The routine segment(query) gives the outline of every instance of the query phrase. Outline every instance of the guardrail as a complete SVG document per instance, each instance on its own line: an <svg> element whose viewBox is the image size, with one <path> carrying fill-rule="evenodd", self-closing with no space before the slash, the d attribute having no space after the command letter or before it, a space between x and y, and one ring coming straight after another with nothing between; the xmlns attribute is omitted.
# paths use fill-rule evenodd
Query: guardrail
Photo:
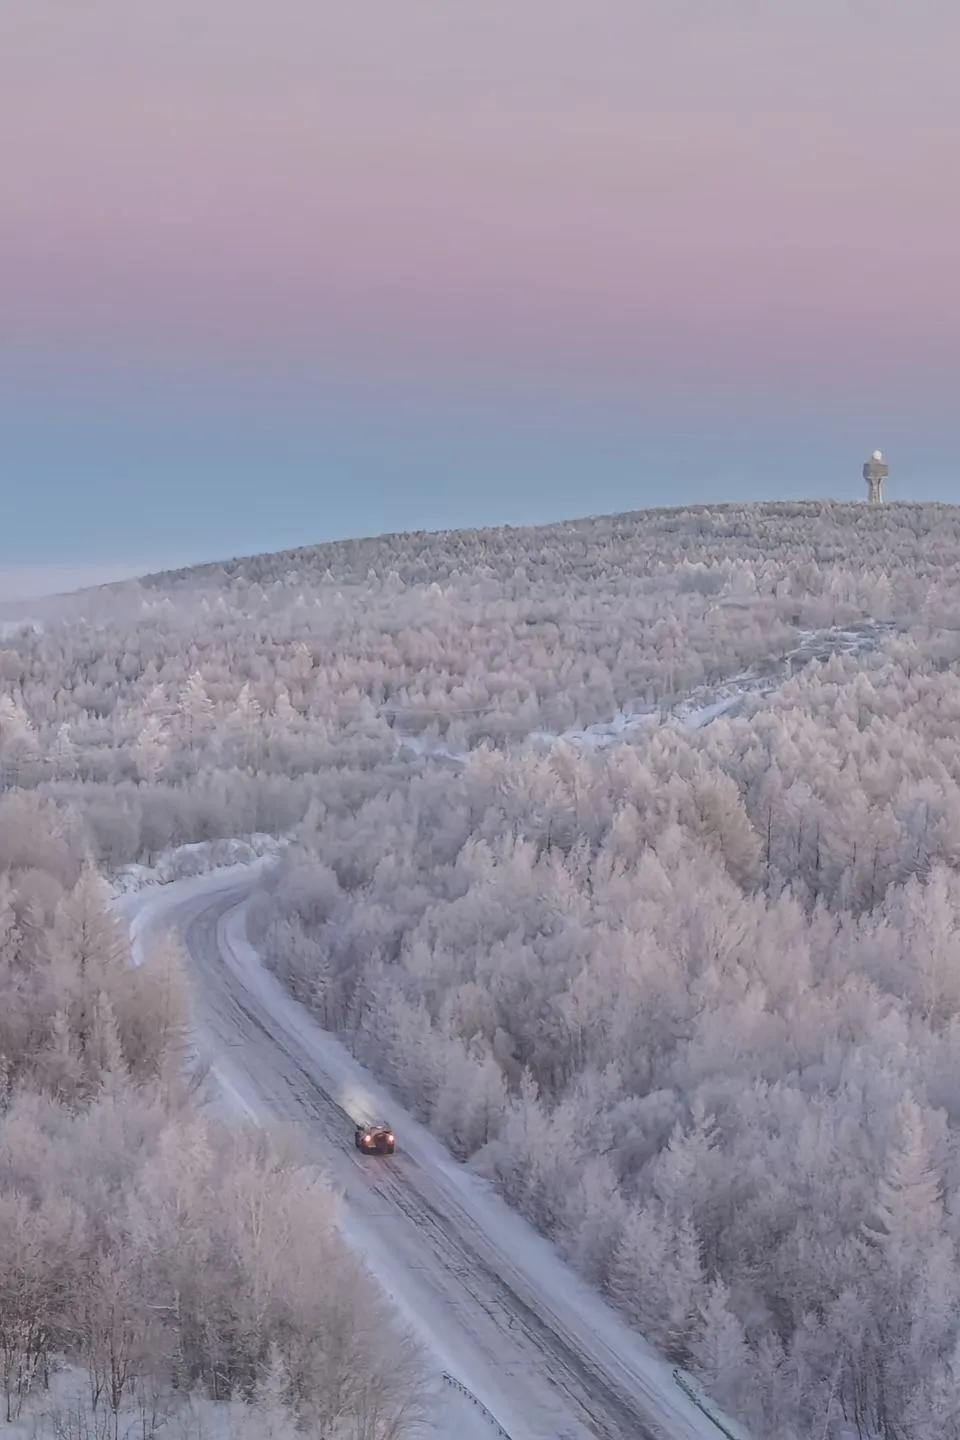
<svg viewBox="0 0 960 1440"><path fill-rule="evenodd" d="M740 1436L736 1435L723 1424L708 1408L696 1391L693 1385L687 1380L678 1367L675 1367L672 1372L674 1381L693 1403L727 1440L741 1440Z"/></svg>
<svg viewBox="0 0 960 1440"><path fill-rule="evenodd" d="M495 1432L504 1440L511 1440L509 1434L499 1423L483 1403L461 1382L447 1372L442 1372L442 1378L444 1382L467 1398L479 1411Z"/></svg>
<svg viewBox="0 0 960 1440"><path fill-rule="evenodd" d="M693 1403L727 1440L742 1440L741 1436L736 1435L730 1430L709 1410L692 1385L682 1373L678 1366L672 1371L674 1381ZM508 1433L473 1392L455 1377L444 1371L441 1376L445 1383L460 1393L477 1408L494 1431L504 1440L512 1440Z"/></svg>

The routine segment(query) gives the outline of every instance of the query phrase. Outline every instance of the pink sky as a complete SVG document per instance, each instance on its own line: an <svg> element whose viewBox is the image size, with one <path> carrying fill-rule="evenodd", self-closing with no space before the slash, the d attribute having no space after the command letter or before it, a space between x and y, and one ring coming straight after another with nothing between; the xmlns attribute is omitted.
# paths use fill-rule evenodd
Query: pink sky
<svg viewBox="0 0 960 1440"><path fill-rule="evenodd" d="M960 69L960 6L647 2L635 0L532 0L334 5L318 0L206 0L205 4L130 5L129 0L7 0L0 21L0 103L5 209L0 245L5 325L47 338L99 330L117 347L197 345L215 358L238 344L269 344L294 353L327 337L362 366L398 350L438 361L569 365L581 346L627 383L653 345L681 370L688 346L743 373L871 362L870 349L903 343L906 373L956 360L956 255L960 229L960 124L954 86Z"/></svg>
<svg viewBox="0 0 960 1440"><path fill-rule="evenodd" d="M55 417L64 389L90 385L138 454L129 407L131 388L149 398L163 377L178 376L181 392L236 388L241 415L300 403L306 425L319 380L388 391L402 410L404 390L470 399L481 385L511 394L563 395L564 412L596 430L598 397L692 412L727 403L789 427L824 404L888 414L938 406L945 444L960 374L960 103L960 7L955 0L428 0L144 0L5 0L0 9L0 377ZM881 425L868 418L849 443L872 448ZM95 473L118 467L102 444Z"/></svg>

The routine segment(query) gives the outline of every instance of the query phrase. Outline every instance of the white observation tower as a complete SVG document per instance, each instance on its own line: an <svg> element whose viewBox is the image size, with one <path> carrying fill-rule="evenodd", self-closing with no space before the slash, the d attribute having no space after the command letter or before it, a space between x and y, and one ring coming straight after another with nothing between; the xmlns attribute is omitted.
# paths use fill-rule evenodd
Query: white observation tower
<svg viewBox="0 0 960 1440"><path fill-rule="evenodd" d="M888 474L889 466L885 463L881 450L875 450L870 458L863 466L863 477L867 486L867 499L870 504L882 504L884 499L883 488Z"/></svg>

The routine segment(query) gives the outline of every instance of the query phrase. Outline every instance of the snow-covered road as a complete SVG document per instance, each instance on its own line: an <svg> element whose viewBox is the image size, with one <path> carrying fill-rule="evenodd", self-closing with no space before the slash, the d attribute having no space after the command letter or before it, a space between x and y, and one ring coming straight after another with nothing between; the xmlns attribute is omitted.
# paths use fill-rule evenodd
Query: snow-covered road
<svg viewBox="0 0 960 1440"><path fill-rule="evenodd" d="M130 922L138 950L167 929L180 934L190 955L198 1044L209 1059L224 1098L235 1112L259 1123L293 1124L343 1197L343 1231L434 1358L438 1370L447 1371L476 1395L512 1440L719 1440L722 1432L678 1388L669 1365L642 1343L607 1305L566 1267L552 1248L397 1105L334 1038L322 1030L265 969L245 936L245 902L263 861L124 896L117 903ZM359 1159L354 1148L351 1117L386 1115L398 1133L398 1155L389 1159ZM458 1435L497 1431L482 1415L464 1414Z"/></svg>

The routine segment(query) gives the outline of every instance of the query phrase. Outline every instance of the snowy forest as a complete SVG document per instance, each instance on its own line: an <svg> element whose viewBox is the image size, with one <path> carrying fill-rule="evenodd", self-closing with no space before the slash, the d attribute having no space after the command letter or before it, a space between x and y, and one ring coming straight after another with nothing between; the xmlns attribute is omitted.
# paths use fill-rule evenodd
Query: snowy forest
<svg viewBox="0 0 960 1440"><path fill-rule="evenodd" d="M334 1426L318 1433L394 1440L418 1407L417 1358L358 1270L349 1272L355 1310L331 1314L310 1269L272 1264L269 1313L256 1309L258 1252L304 1233L299 1253L350 1271L322 1185L294 1152L212 1134L184 1066L181 962L165 951L133 971L97 878L198 843L270 835L285 842L254 899L250 935L280 979L472 1168L492 1181L666 1356L690 1369L756 1439L959 1440L960 1400L960 509L803 503L653 511L539 528L401 535L327 545L169 573L6 612L0 642L0 1042L4 1096L0 1128L0 1357L9 1413L56 1352L69 1355L107 1411L180 1388ZM347 1336L397 1381L398 1413L381 1416L382 1394L348 1394L338 1366ZM98 1276L121 1267L130 1311L108 1315L97 1305ZM250 1220L267 1190L284 1201L254 1246Z"/></svg>

